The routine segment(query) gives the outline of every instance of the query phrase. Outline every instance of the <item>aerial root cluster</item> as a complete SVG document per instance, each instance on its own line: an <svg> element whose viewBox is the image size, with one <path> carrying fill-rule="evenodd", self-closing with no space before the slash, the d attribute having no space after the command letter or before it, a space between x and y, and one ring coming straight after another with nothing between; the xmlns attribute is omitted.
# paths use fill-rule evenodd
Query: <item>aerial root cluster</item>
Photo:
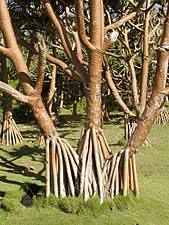
<svg viewBox="0 0 169 225"><path fill-rule="evenodd" d="M64 197L67 196L75 196L76 192L76 189L78 189L78 176L79 168L78 170L79 164L79 157L66 140L59 137L51 140L49 139L46 140L46 196L49 196L50 193L52 193L56 196Z"/></svg>
<svg viewBox="0 0 169 225"><path fill-rule="evenodd" d="M125 140L129 140L129 139L134 131L137 125L137 124L134 120L130 120L126 115L124 120L125 128Z"/></svg>
<svg viewBox="0 0 169 225"><path fill-rule="evenodd" d="M169 120L169 114L165 106L163 106L159 111L159 112L155 120L154 124L158 124L158 125L162 124L166 124Z"/></svg>
<svg viewBox="0 0 169 225"><path fill-rule="evenodd" d="M122 150L117 153L113 154L110 150L107 142L102 130L96 131L94 127L93 127L86 130L82 133L77 152L77 154L72 148L68 142L64 139L59 137L51 140L46 138L46 193L47 197L51 193L58 197L70 196L74 196L82 193L86 202L90 196L99 195L101 204L105 198L112 198L120 193L126 196L129 189L133 191L139 197L139 193L137 176L135 155L129 156L129 149L127 148Z"/></svg>
<svg viewBox="0 0 169 225"><path fill-rule="evenodd" d="M139 191L137 174L136 165L135 154L130 157L129 156L129 149L127 148L119 152L114 154L111 160L108 165L109 169L107 170L109 171L108 175L107 188L109 193L109 197L112 199L117 195L120 193L124 196L126 196L128 192L129 189L134 192L137 197L139 197Z"/></svg>
<svg viewBox="0 0 169 225"><path fill-rule="evenodd" d="M22 143L23 138L13 118L12 117L11 115L10 117L6 117L3 122L2 129L1 141L3 145L9 146L13 145L14 146L18 144Z"/></svg>
<svg viewBox="0 0 169 225"><path fill-rule="evenodd" d="M84 199L86 200L90 197L88 196L93 196L97 194L99 194L101 202L103 202L104 196L105 198L104 178L107 172L107 164L111 156L111 152L109 148L105 137L104 136L103 132L101 130L97 132L96 132L95 128L90 128L82 135L78 149L78 153L80 157L81 162L80 181L80 193L84 193Z"/></svg>

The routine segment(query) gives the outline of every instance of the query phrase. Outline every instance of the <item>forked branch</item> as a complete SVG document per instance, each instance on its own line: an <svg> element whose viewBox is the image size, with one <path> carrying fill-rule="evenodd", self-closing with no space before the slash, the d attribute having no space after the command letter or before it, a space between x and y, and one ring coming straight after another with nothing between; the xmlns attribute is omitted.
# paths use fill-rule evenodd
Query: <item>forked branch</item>
<svg viewBox="0 0 169 225"><path fill-rule="evenodd" d="M114 29L122 25L133 18L138 12L143 4L145 0L141 0L131 13L117 21L117 22L110 24L109 25L105 27L105 32L107 32L109 30Z"/></svg>
<svg viewBox="0 0 169 225"><path fill-rule="evenodd" d="M43 3L46 10L48 16L51 20L54 26L55 27L59 37L61 39L62 45L69 59L74 65L79 74L79 76L81 76L84 86L86 86L87 73L86 73L85 69L74 52L73 52L69 41L67 37L65 29L63 27L56 16L52 8L51 4L49 0L43 0Z"/></svg>

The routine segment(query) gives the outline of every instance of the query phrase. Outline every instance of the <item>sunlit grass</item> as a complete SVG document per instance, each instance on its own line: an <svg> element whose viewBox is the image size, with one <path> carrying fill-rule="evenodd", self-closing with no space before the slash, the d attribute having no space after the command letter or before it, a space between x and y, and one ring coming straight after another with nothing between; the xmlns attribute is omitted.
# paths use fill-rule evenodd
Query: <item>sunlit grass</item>
<svg viewBox="0 0 169 225"><path fill-rule="evenodd" d="M106 203L102 206L99 205L99 201L97 197L84 204L82 197L74 199L70 198L56 200L55 197L50 197L47 201L42 195L34 199L33 207L29 208L24 207L20 202L20 198L23 193L22 187L26 183L28 184L35 183L43 187L45 186L45 153L44 146L39 146L39 142L40 134L39 129L35 126L21 125L20 128L25 138L23 144L13 147L7 147L0 145L0 200L4 209L0 209L0 224L5 225L33 225L49 225L53 224L64 225L103 225L165 225L169 224L169 178L169 156L168 152L169 146L169 141L168 137L169 129L169 125L154 125L149 137L152 143L152 149L149 150L144 147L142 147L136 157L137 163L140 192L140 199L136 199L131 192L125 199L121 196L117 196L113 202ZM76 149L84 119L64 124L58 128L59 135L67 139L72 146ZM109 143L111 149L114 153L123 147L118 145L118 141L123 138L123 123L117 124L115 120L110 123L104 125L103 129ZM24 171L22 166L33 166L35 171ZM4 210L6 204L9 210ZM4 193L7 193L5 198Z"/></svg>

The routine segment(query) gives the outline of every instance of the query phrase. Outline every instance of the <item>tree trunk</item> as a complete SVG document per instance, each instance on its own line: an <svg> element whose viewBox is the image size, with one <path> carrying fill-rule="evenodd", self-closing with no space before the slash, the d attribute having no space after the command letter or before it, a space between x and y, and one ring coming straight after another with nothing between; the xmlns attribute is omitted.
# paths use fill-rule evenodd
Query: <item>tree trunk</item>
<svg viewBox="0 0 169 225"><path fill-rule="evenodd" d="M96 52L92 52L90 56L92 56L90 58L89 77L89 81L87 93L87 113L86 111L87 116L86 121L86 127L95 127L96 131L97 130L102 127L102 118L101 99L101 77L102 59L102 55Z"/></svg>

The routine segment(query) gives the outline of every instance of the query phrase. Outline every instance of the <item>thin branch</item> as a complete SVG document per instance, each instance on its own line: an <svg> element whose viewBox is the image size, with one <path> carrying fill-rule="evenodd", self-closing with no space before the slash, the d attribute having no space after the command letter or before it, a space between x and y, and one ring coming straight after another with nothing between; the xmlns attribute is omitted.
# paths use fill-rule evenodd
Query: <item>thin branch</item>
<svg viewBox="0 0 169 225"><path fill-rule="evenodd" d="M45 74L46 58L46 46L43 38L39 33L38 35L38 39L39 53L38 70L36 83L35 87L35 91L37 95L40 95L42 91L44 79Z"/></svg>
<svg viewBox="0 0 169 225"><path fill-rule="evenodd" d="M105 77L109 87L111 90L113 94L119 105L120 105L124 112L125 112L129 115L131 116L135 116L136 115L132 112L130 110L126 105L120 96L118 91L113 81L111 76L110 69L107 62L105 58L104 57L105 67Z"/></svg>
<svg viewBox="0 0 169 225"><path fill-rule="evenodd" d="M79 38L78 33L74 31L72 31L72 33L76 46L77 56L80 62L82 63L83 57L83 55L81 45Z"/></svg>
<svg viewBox="0 0 169 225"><path fill-rule="evenodd" d="M143 26L143 24L139 24L137 25L133 23L130 21L128 21L130 25L131 25L138 30L142 32L143 32L143 29L139 27L142 26Z"/></svg>
<svg viewBox="0 0 169 225"><path fill-rule="evenodd" d="M137 82L136 73L134 65L134 59L136 54L134 54L134 55L130 57L128 61L128 66L129 64L132 80L132 90L134 101L135 106L138 110L139 99L138 88ZM131 54L131 49L129 44L128 35L127 29L125 29L124 36L124 41L128 50L129 54L130 56Z"/></svg>
<svg viewBox="0 0 169 225"><path fill-rule="evenodd" d="M68 65L61 60L47 53L46 54L46 59L50 62L55 64L61 67L67 75L78 81L83 84L83 81L80 75L76 73L68 67ZM19 30L16 25L14 25L15 33L15 34L17 38L18 43L22 46L23 46L29 50L37 54L39 54L39 48L35 48L33 45L22 38L20 33Z"/></svg>
<svg viewBox="0 0 169 225"><path fill-rule="evenodd" d="M146 11L145 16L144 26L143 41L143 54L142 71L142 78L140 90L140 110L141 114L143 112L146 105L147 95L148 82L149 70L149 25L150 15L150 11ZM151 1L152 0L146 0L146 8L148 9L150 5Z"/></svg>
<svg viewBox="0 0 169 225"><path fill-rule="evenodd" d="M161 25L161 21L159 21L149 33L149 38L152 36L159 27ZM163 23L163 22L162 21L162 23Z"/></svg>
<svg viewBox="0 0 169 225"><path fill-rule="evenodd" d="M135 16L136 16L136 15L140 9L143 4L145 0L141 0L132 12L126 16L122 18L116 22L109 25L105 27L105 32L107 32L109 30L114 29L118 27L123 25L125 23L130 20Z"/></svg>
<svg viewBox="0 0 169 225"><path fill-rule="evenodd" d="M169 95L169 87L168 87L163 90L159 91L159 93L161 93L165 95Z"/></svg>
<svg viewBox="0 0 169 225"><path fill-rule="evenodd" d="M104 54L109 55L115 58L125 59L123 58L126 58L122 55L118 55L114 53L110 52L107 52Z"/></svg>

